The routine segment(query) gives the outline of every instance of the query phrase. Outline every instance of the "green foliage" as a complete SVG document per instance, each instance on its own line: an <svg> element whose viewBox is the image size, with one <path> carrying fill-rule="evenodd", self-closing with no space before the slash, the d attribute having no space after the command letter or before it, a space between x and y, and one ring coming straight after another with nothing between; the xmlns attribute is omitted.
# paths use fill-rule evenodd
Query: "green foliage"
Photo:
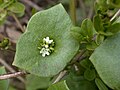
<svg viewBox="0 0 120 90"><path fill-rule="evenodd" d="M81 30L82 28L81 33L85 38L86 36L86 39L90 38L91 39L92 38L95 33L96 35L95 29L91 20L90 19L86 19L82 22L81 26Z"/></svg>
<svg viewBox="0 0 120 90"><path fill-rule="evenodd" d="M111 33L116 33L120 31L120 23L115 23L111 25L108 29L108 31L113 32Z"/></svg>
<svg viewBox="0 0 120 90"><path fill-rule="evenodd" d="M107 0L107 3L114 7L119 8L120 8L120 0Z"/></svg>
<svg viewBox="0 0 120 90"><path fill-rule="evenodd" d="M97 16L94 16L94 20L93 21L95 29L97 32L102 31L104 31L103 23L101 17L99 15L95 15Z"/></svg>
<svg viewBox="0 0 120 90"><path fill-rule="evenodd" d="M47 90L70 90L67 85L66 82L67 81L63 81L59 82L50 86Z"/></svg>
<svg viewBox="0 0 120 90"><path fill-rule="evenodd" d="M83 40L83 36L81 34L81 28L79 27L72 27L71 29L71 33L72 37L74 37L77 41L81 42Z"/></svg>
<svg viewBox="0 0 120 90"><path fill-rule="evenodd" d="M9 44L9 40L6 38L1 41L0 42L0 48L5 49L7 49Z"/></svg>
<svg viewBox="0 0 120 90"><path fill-rule="evenodd" d="M100 90L109 90L102 81L98 78L96 78L95 81L96 84L99 89Z"/></svg>
<svg viewBox="0 0 120 90"><path fill-rule="evenodd" d="M43 77L39 77L34 75L29 74L31 75L27 75L26 80L26 86L27 90L31 90L42 89L46 88L50 85L51 81L50 83L50 78L46 77L48 78Z"/></svg>
<svg viewBox="0 0 120 90"><path fill-rule="evenodd" d="M78 42L71 37L70 33L70 29L72 26L71 20L65 10L61 4L59 4L47 10L36 13L30 20L27 27L27 31L23 34L18 42L17 47L16 55L15 56L15 60L13 64L14 65L26 70L33 74L40 76L46 77L55 75L59 73L73 57L77 52L79 47L79 46ZM48 56L44 57L42 57L38 48L39 43L40 44L39 40L44 40L42 39L48 36L55 42L54 52Z"/></svg>
<svg viewBox="0 0 120 90"><path fill-rule="evenodd" d="M119 90L120 88L120 76L119 78L120 73L119 68L120 70L119 64L120 66L120 51L119 53L120 49L120 41L119 43L120 37L120 33L119 33L115 35L110 38L106 39L96 50L95 48L95 51L90 58L91 61L95 67L99 75L106 85L107 84L110 88Z"/></svg>
<svg viewBox="0 0 120 90"><path fill-rule="evenodd" d="M7 15L11 15L11 13L14 13L18 15L18 16L23 15L23 14L25 10L25 6L21 3L16 0L7 0L3 1L0 1L0 25L3 24Z"/></svg>
<svg viewBox="0 0 120 90"><path fill-rule="evenodd" d="M18 2L14 2L16 3L13 3L6 9L9 10L14 13L23 13L25 10L25 6L22 4ZM16 7L17 7L17 8L16 9Z"/></svg>
<svg viewBox="0 0 120 90"><path fill-rule="evenodd" d="M69 88L71 89L69 90L81 90L79 89L84 90L98 90L94 82L95 81L90 81L86 80L83 76L77 75L76 73L72 72L71 71L67 77L66 75L66 80Z"/></svg>
<svg viewBox="0 0 120 90"><path fill-rule="evenodd" d="M89 69L92 65L92 64L89 59L85 59L81 61L80 64L80 65L86 69Z"/></svg>
<svg viewBox="0 0 120 90"><path fill-rule="evenodd" d="M94 69L86 69L84 73L84 78L88 80L89 81L91 81L95 79L96 75L96 73Z"/></svg>
<svg viewBox="0 0 120 90"><path fill-rule="evenodd" d="M0 89L3 90L7 90L8 88L8 83L9 85L8 80L0 80ZM5 74L6 72L4 67L0 67L0 74Z"/></svg>

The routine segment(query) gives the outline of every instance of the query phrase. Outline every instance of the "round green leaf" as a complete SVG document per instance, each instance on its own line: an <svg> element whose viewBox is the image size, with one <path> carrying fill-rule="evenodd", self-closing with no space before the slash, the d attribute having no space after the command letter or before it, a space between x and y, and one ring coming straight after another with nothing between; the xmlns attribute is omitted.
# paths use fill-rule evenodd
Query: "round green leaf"
<svg viewBox="0 0 120 90"><path fill-rule="evenodd" d="M17 47L17 49L15 57L14 65L26 70L31 73L36 75L45 77L52 76L57 74L62 70L63 70L66 65L74 56L77 52L79 48L79 44L70 34L70 28L73 26L71 21L68 15L65 10L61 4L59 4L47 10L36 13L30 20L27 27L27 31L23 34L18 42ZM47 36L54 40L55 43L54 52L52 53L48 56L44 57L40 54L40 50L38 49L38 45L40 44L39 40L43 40L43 38L47 37Z"/></svg>
<svg viewBox="0 0 120 90"><path fill-rule="evenodd" d="M15 13L23 13L25 11L25 7L22 3L16 2L14 3L13 3L6 9L9 10Z"/></svg>
<svg viewBox="0 0 120 90"><path fill-rule="evenodd" d="M67 85L65 80L60 82L59 82L50 86L47 90L70 90Z"/></svg>
<svg viewBox="0 0 120 90"><path fill-rule="evenodd" d="M109 38L102 43L94 52L90 58L91 61L95 67L99 75L104 82L106 84L111 88L113 89L120 90L120 33L116 34L110 38Z"/></svg>

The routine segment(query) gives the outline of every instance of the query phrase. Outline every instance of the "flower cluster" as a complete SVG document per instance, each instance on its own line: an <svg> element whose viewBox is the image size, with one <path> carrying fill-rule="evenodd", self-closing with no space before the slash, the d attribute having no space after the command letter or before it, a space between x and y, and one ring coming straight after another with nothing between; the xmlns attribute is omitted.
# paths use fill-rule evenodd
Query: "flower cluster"
<svg viewBox="0 0 120 90"><path fill-rule="evenodd" d="M54 41L52 39L51 41L49 37L45 37L40 45L41 46L37 48L40 49L40 55L41 53L44 58L47 54L47 56L51 54L54 50Z"/></svg>

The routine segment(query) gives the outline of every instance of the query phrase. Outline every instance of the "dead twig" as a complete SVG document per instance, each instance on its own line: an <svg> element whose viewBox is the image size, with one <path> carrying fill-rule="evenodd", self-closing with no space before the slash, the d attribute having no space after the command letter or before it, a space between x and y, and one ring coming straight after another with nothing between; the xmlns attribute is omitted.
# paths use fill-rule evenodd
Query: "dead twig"
<svg viewBox="0 0 120 90"><path fill-rule="evenodd" d="M66 75L67 71L65 70L63 71L60 72L60 73L53 83L54 84L58 82Z"/></svg>
<svg viewBox="0 0 120 90"><path fill-rule="evenodd" d="M0 80L9 79L10 78L14 78L22 75L26 75L26 73L24 72L14 72L16 73L8 74L0 75Z"/></svg>
<svg viewBox="0 0 120 90"><path fill-rule="evenodd" d="M8 64L5 61L0 58L0 63L5 66L10 72L15 73L16 71ZM20 81L22 81L23 83L25 83L25 80L22 77L17 77ZM17 76L20 76L20 75L17 75ZM16 74L15 74L16 75ZM2 77L2 76L1 76Z"/></svg>
<svg viewBox="0 0 120 90"><path fill-rule="evenodd" d="M12 14L12 16L15 20L20 28L22 32L26 32L25 31L17 17L16 18L15 14Z"/></svg>
<svg viewBox="0 0 120 90"><path fill-rule="evenodd" d="M113 21L120 13L120 8L110 20L111 21Z"/></svg>

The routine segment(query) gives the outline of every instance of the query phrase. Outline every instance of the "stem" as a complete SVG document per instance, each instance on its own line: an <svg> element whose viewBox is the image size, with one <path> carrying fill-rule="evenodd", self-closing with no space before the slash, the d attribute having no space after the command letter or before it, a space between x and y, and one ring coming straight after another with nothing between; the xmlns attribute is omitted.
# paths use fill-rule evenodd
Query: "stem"
<svg viewBox="0 0 120 90"><path fill-rule="evenodd" d="M66 75L67 71L65 70L61 72L60 73L56 79L53 83L54 84L58 82Z"/></svg>
<svg viewBox="0 0 120 90"><path fill-rule="evenodd" d="M8 74L0 75L0 80L2 80L12 78L16 77L27 74L24 72L14 72L16 73Z"/></svg>
<svg viewBox="0 0 120 90"><path fill-rule="evenodd" d="M16 14L12 14L13 19L14 18L21 30L23 33L25 31L17 17L14 15Z"/></svg>
<svg viewBox="0 0 120 90"><path fill-rule="evenodd" d="M120 13L120 8L110 20L111 21L113 21Z"/></svg>
<svg viewBox="0 0 120 90"><path fill-rule="evenodd" d="M70 15L74 25L76 25L76 0L70 0Z"/></svg>
<svg viewBox="0 0 120 90"><path fill-rule="evenodd" d="M70 65L76 64L74 63L77 62L77 61L82 59L86 57L82 55L84 55L86 51L86 50L82 50L81 52L76 55L70 63Z"/></svg>
<svg viewBox="0 0 120 90"><path fill-rule="evenodd" d="M9 71L13 73L14 72L16 72L12 67L3 60L0 58L0 63L6 67ZM18 79L24 83L25 83L25 80L21 77L17 77Z"/></svg>

